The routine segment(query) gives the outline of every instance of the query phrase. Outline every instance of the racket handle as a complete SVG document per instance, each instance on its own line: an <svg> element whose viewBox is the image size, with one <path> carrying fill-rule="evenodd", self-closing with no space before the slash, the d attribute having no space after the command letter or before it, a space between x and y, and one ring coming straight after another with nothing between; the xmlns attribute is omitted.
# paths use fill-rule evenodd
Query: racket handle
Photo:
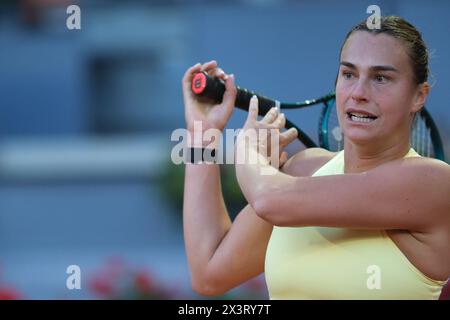
<svg viewBox="0 0 450 320"><path fill-rule="evenodd" d="M204 97L216 103L221 103L222 101L225 90L225 84L221 79L212 77L205 72L200 72L195 74L192 80L191 85L192 92L199 97ZM252 91L236 86L237 92L235 103L235 106L248 112L250 100L254 94L258 97L258 103L259 115L265 115L273 106L279 106L279 102L269 98L260 95Z"/></svg>

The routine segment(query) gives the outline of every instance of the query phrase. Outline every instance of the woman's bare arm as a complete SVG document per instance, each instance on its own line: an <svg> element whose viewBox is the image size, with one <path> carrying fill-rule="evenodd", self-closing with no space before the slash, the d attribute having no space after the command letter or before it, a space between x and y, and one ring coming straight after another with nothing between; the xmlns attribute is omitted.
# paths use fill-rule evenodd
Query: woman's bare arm
<svg viewBox="0 0 450 320"><path fill-rule="evenodd" d="M219 295L261 273L264 267L264 258L267 245L273 226L257 216L252 208L248 205L240 212L232 225L223 198L220 183L220 174L218 165L195 165L187 164L186 168L184 202L184 233L186 250L191 273L191 280L193 289L203 295Z"/></svg>
<svg viewBox="0 0 450 320"><path fill-rule="evenodd" d="M239 213L235 220L231 223L223 198L220 183L219 165L197 164L187 164L185 174L184 204L183 213L185 244L193 289L203 295L217 295L223 293L236 286L263 272L264 266L265 254L272 229L272 225L256 215L252 207L248 205ZM217 66L217 62L211 61L203 65L198 64L188 69L185 74L182 82L185 110L186 125L189 132L195 129L194 121L200 121L204 129L212 128L222 130L227 122L233 109L236 93L232 76L226 74ZM195 73L202 70L208 72L210 75L220 77L225 81L226 90L222 104L216 105L196 99L192 94L190 87L192 79ZM301 152L286 162L282 170L293 175L306 175L311 173L312 163L311 159L317 156L323 157L323 151L312 149ZM280 150L296 138L296 133L291 130L280 136ZM209 141L205 142L201 140L192 142L194 147L209 146ZM273 112L267 115L262 121L267 123ZM304 166L297 165L300 161L304 162ZM285 159L282 153L280 159Z"/></svg>
<svg viewBox="0 0 450 320"><path fill-rule="evenodd" d="M260 141L247 143L244 133L237 137L236 149L237 154L248 154L250 159L257 160L236 165L236 171L239 184L247 200L259 216L274 225L295 227L302 226L317 226L368 229L395 229L428 232L443 224L447 229L450 225L450 165L438 160L418 157L393 160L365 172L313 177L292 177L272 168L266 155L259 153L259 144L264 145L268 143L262 134ZM250 102L249 114L243 130L256 130L262 126L257 120L258 109L256 98ZM269 124L276 128L283 122L281 114ZM260 173L272 170L270 175Z"/></svg>
<svg viewBox="0 0 450 320"><path fill-rule="evenodd" d="M450 166L438 160L417 158L407 158L389 162L363 173L345 174L329 176L293 178L280 172L275 175L265 177L253 173L252 188L243 188L244 193L259 215L275 225L288 226L318 226L372 229L399 229L426 232L435 228L437 224L450 226ZM252 190L259 190L251 196Z"/></svg>
<svg viewBox="0 0 450 320"><path fill-rule="evenodd" d="M248 206L241 212L232 224L225 206L220 184L220 175L218 165L197 164L187 164L185 175L184 208L183 210L185 245L191 274L191 281L194 290L204 295L218 295L260 273L263 269L265 251L272 226L257 216L253 210ZM198 64L188 69L183 77L182 84L185 110L186 126L191 135L195 129L195 122L201 122L203 130L212 129L223 130L233 110L236 92L233 75L226 75L214 60L202 65ZM212 76L221 78L225 83L226 89L222 103L216 104L197 99L191 92L191 82L195 73L200 71L206 71ZM209 141L193 140L191 147L210 147Z"/></svg>
<svg viewBox="0 0 450 320"><path fill-rule="evenodd" d="M259 217L249 204L239 213L232 224L224 203L220 186L220 180L219 169L217 165L186 165L184 215L184 222L185 242L194 290L203 295L218 295L227 291L258 275L264 271L265 254L273 226ZM333 153L317 148L304 150L291 157L282 168L283 172L296 176L308 176L332 157Z"/></svg>

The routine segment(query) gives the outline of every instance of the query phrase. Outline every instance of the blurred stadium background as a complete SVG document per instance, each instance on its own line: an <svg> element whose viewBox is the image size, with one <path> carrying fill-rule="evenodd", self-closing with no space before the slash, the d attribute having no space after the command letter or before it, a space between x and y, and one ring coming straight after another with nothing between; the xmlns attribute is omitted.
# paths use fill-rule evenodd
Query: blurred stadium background
<svg viewBox="0 0 450 320"><path fill-rule="evenodd" d="M450 44L448 40L450 1L333 1L253 0L209 1L203 0L105 1L35 0L8 1L2 0L0 4L0 298L51 299L154 298L200 298L191 291L183 241L181 213L182 169L170 165L171 131L184 126L183 109L180 82L186 67L215 58L226 72L235 74L237 83L281 100L304 100L331 92L337 70L339 48L350 26L368 17L365 9L372 4L380 5L382 15L393 14L404 16L420 29L432 53L431 68L435 83L427 105L439 128L445 145L447 160L450 159ZM320 109L287 112L288 117L317 141L317 122ZM260 276L221 298L266 298L265 283ZM233 179L233 171L224 172L225 189L231 213L235 214L243 204ZM81 266L82 290L68 290L66 268L73 264ZM74 3L81 7L81 30L68 30L66 7ZM246 115L237 109L229 125L230 129L241 127Z"/></svg>

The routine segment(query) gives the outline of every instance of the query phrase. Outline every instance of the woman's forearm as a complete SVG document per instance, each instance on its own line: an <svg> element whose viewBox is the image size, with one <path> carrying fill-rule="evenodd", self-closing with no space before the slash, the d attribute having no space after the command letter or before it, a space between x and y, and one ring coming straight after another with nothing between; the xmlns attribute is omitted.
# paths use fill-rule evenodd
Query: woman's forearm
<svg viewBox="0 0 450 320"><path fill-rule="evenodd" d="M207 266L214 253L231 226L231 222L223 199L220 180L220 169L218 165L206 164L186 164L185 171L184 199L183 212L183 219L185 243L188 261L191 272L192 282L194 286L201 286L207 276Z"/></svg>
<svg viewBox="0 0 450 320"><path fill-rule="evenodd" d="M259 177L261 170L276 170L268 164L267 159L262 156L253 148L247 143L238 139L236 145L236 174L239 185L247 201L253 208L258 207L256 202L260 193L265 190L265 181Z"/></svg>
<svg viewBox="0 0 450 320"><path fill-rule="evenodd" d="M276 192L282 192L283 189L295 182L295 178L289 176L281 172L277 169L271 166L267 158L257 152L256 148L241 140L236 143L236 154L239 158L239 154L247 154L248 158L236 164L236 173L238 182L245 197L248 202L253 208L259 216L264 218L264 210L268 208L266 203L270 200L270 195Z"/></svg>

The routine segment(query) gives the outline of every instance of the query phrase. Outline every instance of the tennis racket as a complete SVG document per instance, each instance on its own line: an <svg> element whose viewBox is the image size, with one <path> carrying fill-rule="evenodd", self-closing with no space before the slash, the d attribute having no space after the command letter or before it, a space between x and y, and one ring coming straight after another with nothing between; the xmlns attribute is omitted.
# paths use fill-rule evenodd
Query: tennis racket
<svg viewBox="0 0 450 320"><path fill-rule="evenodd" d="M336 109L335 93L328 94L316 99L308 100L301 102L287 103L278 101L256 93L250 90L236 86L237 92L235 106L243 110L248 111L250 100L253 95L258 96L258 101L259 115L264 116L272 107L276 106L282 109L298 109L321 105L322 108L318 126L318 136L319 146L331 151L341 151L344 147L344 138L338 120ZM413 148L422 156L434 158L445 161L442 141L437 127L428 111L424 107L420 112L416 114L410 136L410 141ZM225 89L225 85L221 79L211 77L205 72L200 72L195 74L192 80L191 86L193 93L200 97L204 97L217 103L221 103ZM296 128L298 132L298 138L307 148L314 147L318 146L309 136L287 119L285 129Z"/></svg>

